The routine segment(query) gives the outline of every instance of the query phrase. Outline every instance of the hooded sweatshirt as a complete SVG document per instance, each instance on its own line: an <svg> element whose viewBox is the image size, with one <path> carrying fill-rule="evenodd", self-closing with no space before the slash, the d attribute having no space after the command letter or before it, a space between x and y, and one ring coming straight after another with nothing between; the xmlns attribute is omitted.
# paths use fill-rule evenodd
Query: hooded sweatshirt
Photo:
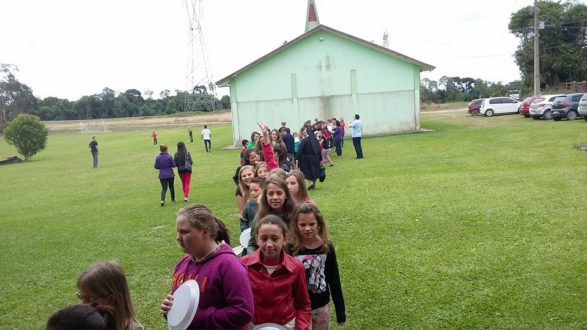
<svg viewBox="0 0 587 330"><path fill-rule="evenodd" d="M248 325L253 316L253 297L246 267L240 262L227 244L221 243L215 251L201 261L196 262L191 255L187 255L179 261L174 269L172 293L185 281L193 279L198 283L200 291L200 298L196 314L193 321L188 329L249 329Z"/></svg>

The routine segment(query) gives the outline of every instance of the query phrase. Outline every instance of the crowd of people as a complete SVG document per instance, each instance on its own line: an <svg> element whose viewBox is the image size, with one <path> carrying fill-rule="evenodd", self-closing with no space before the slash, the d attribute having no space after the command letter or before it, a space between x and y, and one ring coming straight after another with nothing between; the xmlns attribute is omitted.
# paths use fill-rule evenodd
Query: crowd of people
<svg viewBox="0 0 587 330"><path fill-rule="evenodd" d="M315 190L316 182L324 179L324 166L335 166L328 152L334 148L338 157L342 155L345 125L343 120L333 119L326 121L306 122L300 130L292 133L285 123L278 129L270 130L265 124L259 124L260 132L251 133L251 141L243 140L239 165L233 178L236 184L236 203L241 215L240 232L251 229L250 241L240 256L235 255L226 225L204 204L191 204L179 210L176 219L177 242L186 255L175 265L171 289L161 303L160 312L165 319L173 305L173 293L186 281L195 279L200 289L200 297L195 316L188 329L251 329L257 325L268 323L278 324L287 329L328 329L330 317L329 302L333 300L337 325L346 323L345 305L335 249L327 231L327 224L317 204L309 195L308 191ZM91 329L142 330L142 326L135 315L125 275L118 263L111 261L94 264L80 275L77 285L80 304L64 308L50 317L46 325L49 330ZM161 143L154 167L158 169L161 186L161 206L165 205L166 190L170 190L171 200L175 201L173 167L177 168L182 184L184 200L188 201L193 160L184 143L179 142L174 156L169 155L167 145ZM360 138L361 124L357 115L349 124L358 160L362 157ZM211 151L211 146L207 142L205 147Z"/></svg>

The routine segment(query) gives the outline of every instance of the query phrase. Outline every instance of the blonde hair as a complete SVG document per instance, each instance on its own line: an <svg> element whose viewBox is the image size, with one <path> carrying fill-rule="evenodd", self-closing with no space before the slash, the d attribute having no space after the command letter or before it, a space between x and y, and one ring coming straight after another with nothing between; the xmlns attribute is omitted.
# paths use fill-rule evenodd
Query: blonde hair
<svg viewBox="0 0 587 330"><path fill-rule="evenodd" d="M108 296L112 296L115 301L113 306L116 312L116 329L123 329L132 328L133 323L141 324L137 320L132 304L130 293L127 282L126 277L122 268L116 261L105 261L103 262L97 262L80 274L77 283L78 290L88 289L97 294L104 297Z"/></svg>
<svg viewBox="0 0 587 330"><path fill-rule="evenodd" d="M298 221L300 214L313 214L316 220L318 228L317 235L321 241L320 250L324 253L328 253L330 249L329 246L329 240L327 226L325 221L317 205L311 202L304 202L295 207L292 217L292 221L290 221L290 243L292 243L291 256L295 255L302 249L301 235L298 228Z"/></svg>
<svg viewBox="0 0 587 330"><path fill-rule="evenodd" d="M160 144L159 148L160 150L160 152L166 152L168 150L168 146L165 144Z"/></svg>

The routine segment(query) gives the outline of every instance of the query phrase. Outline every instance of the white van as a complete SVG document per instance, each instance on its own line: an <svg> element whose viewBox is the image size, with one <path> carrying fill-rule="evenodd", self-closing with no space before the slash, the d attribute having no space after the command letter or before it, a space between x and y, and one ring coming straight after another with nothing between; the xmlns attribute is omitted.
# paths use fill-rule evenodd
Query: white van
<svg viewBox="0 0 587 330"><path fill-rule="evenodd" d="M517 113L522 103L509 97L491 97L483 100L480 110L480 114L489 117L495 114Z"/></svg>

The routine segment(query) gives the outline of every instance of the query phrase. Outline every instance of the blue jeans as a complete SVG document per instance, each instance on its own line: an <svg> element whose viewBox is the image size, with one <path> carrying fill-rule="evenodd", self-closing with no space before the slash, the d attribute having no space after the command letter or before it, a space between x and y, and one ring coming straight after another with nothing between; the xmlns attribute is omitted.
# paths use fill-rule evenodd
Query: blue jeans
<svg viewBox="0 0 587 330"><path fill-rule="evenodd" d="M90 152L92 153L93 163L93 168L97 168L98 164L98 152L96 151L94 152Z"/></svg>
<svg viewBox="0 0 587 330"><path fill-rule="evenodd" d="M353 137L352 139L354 148L356 153L357 159L362 159L363 157L363 155L361 143L361 137Z"/></svg>
<svg viewBox="0 0 587 330"><path fill-rule="evenodd" d="M334 142L335 147L337 156L341 156L342 154L342 139L335 139Z"/></svg>

